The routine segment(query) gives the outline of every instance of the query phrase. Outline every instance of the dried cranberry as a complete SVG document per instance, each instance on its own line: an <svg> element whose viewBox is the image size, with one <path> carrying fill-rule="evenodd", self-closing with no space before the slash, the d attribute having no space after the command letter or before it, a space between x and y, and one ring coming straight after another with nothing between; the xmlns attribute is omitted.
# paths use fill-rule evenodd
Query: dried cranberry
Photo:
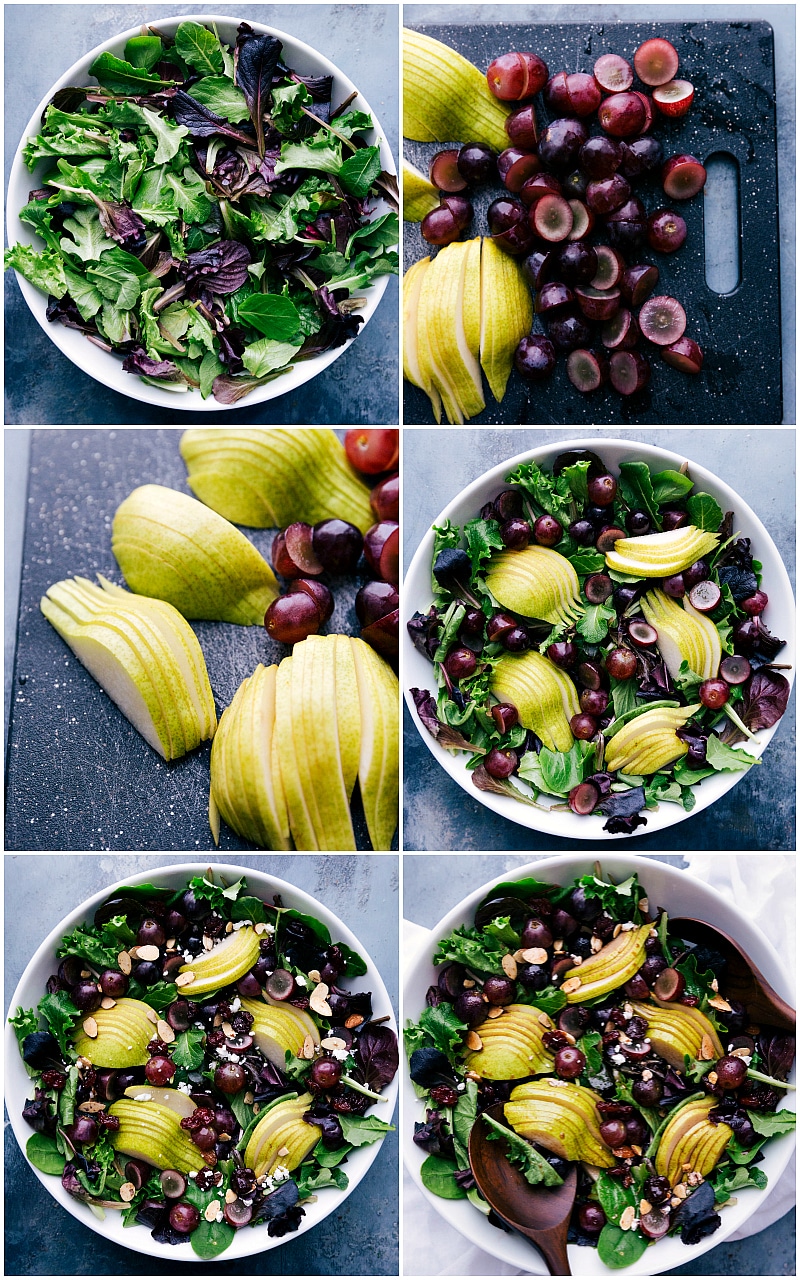
<svg viewBox="0 0 800 1280"><path fill-rule="evenodd" d="M234 1014L231 1020L231 1025L235 1031L243 1033L248 1033L252 1027L254 1022L254 1016L246 1010L240 1010Z"/></svg>
<svg viewBox="0 0 800 1280"><path fill-rule="evenodd" d="M561 1048L567 1046L570 1042L564 1032L557 1031L548 1031L543 1034L542 1039L543 1047L550 1052L554 1052Z"/></svg>
<svg viewBox="0 0 800 1280"><path fill-rule="evenodd" d="M203 1127L213 1126L215 1116L213 1111L209 1108L203 1107L197 1107L192 1114L181 1119L180 1123L180 1127L190 1132L193 1132Z"/></svg>
<svg viewBox="0 0 800 1280"><path fill-rule="evenodd" d="M99 1112L94 1116L100 1127L110 1132L115 1132L119 1130L120 1124L119 1117L111 1115L107 1112Z"/></svg>
<svg viewBox="0 0 800 1280"><path fill-rule="evenodd" d="M48 1088L60 1091L65 1087L67 1078L65 1074L55 1069L47 1069L42 1072L42 1081Z"/></svg>
<svg viewBox="0 0 800 1280"><path fill-rule="evenodd" d="M222 1046L225 1042L225 1035L220 1028L208 1033L207 1040L208 1047L216 1049Z"/></svg>
<svg viewBox="0 0 800 1280"><path fill-rule="evenodd" d="M441 1106L447 1106L451 1107L456 1105L459 1095L455 1088L446 1084L442 1084L433 1087L430 1091L431 1098Z"/></svg>
<svg viewBox="0 0 800 1280"><path fill-rule="evenodd" d="M196 1176L195 1184L198 1190L203 1191L208 1191L222 1182L222 1175L221 1171L208 1168L200 1170Z"/></svg>

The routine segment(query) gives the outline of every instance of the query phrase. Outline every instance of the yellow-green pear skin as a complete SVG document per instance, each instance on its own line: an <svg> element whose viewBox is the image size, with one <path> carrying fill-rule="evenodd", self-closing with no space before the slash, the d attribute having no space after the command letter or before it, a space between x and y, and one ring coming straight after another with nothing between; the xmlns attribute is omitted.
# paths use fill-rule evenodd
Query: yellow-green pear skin
<svg viewBox="0 0 800 1280"><path fill-rule="evenodd" d="M724 1053L723 1047L713 1023L701 1009L676 1003L663 1002L654 997L649 1003L630 1002L635 1014L646 1019L648 1023L648 1035L655 1051L681 1073L685 1070L684 1057L688 1054L691 1059L700 1059L705 1038L708 1052L713 1060L718 1060Z"/></svg>
<svg viewBox="0 0 800 1280"><path fill-rule="evenodd" d="M544 1071L551 1072L554 1068L554 1057L543 1047L542 1038L544 1033L554 1029L551 1020L532 1005L511 1004L503 1007L503 1013L495 1019L488 1019L477 1028L477 1034L482 1043L482 1048L464 1054L467 1068L485 1079L498 1080L518 1079Z"/></svg>
<svg viewBox="0 0 800 1280"><path fill-rule="evenodd" d="M636 717L625 725L605 744L605 768L611 772L621 771L633 775L650 775L687 753L688 745L677 737L676 731L702 709L699 703L686 707L664 707L654 708Z"/></svg>
<svg viewBox="0 0 800 1280"><path fill-rule="evenodd" d="M610 569L633 576L651 578L672 576L681 572L716 548L719 540L717 534L701 530L691 524L682 528L631 538L617 539L613 551L606 552L606 564Z"/></svg>
<svg viewBox="0 0 800 1280"><path fill-rule="evenodd" d="M505 655L496 663L491 680L491 692L499 701L511 703L517 710L520 722L524 727L533 730L549 750L565 752L569 751L574 741L569 722L580 710L577 691L569 676L536 651L532 650L520 656Z"/></svg>
<svg viewBox="0 0 800 1280"><path fill-rule="evenodd" d="M178 972L182 975L192 974L192 981L180 983L180 993L190 999L238 981L254 966L260 954L260 942L254 928L249 924L224 936L221 942L210 951L182 966Z"/></svg>
<svg viewBox="0 0 800 1280"><path fill-rule="evenodd" d="M441 422L443 409L448 423L463 422L463 416L454 398L453 389L445 368L441 363L438 352L439 309L443 306L439 284L439 270L434 259L428 259L428 265L419 282L416 312L416 348L419 372L419 383L431 400L432 409L436 423ZM414 286L418 283L414 277Z"/></svg>
<svg viewBox="0 0 800 1280"><path fill-rule="evenodd" d="M187 618L224 621L246 625L263 624L264 611L279 593L274 573L252 543L227 520L196 499L163 486L150 484L135 489L116 511L112 527L112 550L131 590L169 602Z"/></svg>
<svg viewBox="0 0 800 1280"><path fill-rule="evenodd" d="M303 1119L303 1114L308 1111L313 1101L310 1094L306 1093L295 1099L289 1099L270 1108L259 1121L250 1135L244 1155L246 1166L252 1169L258 1178L280 1166L291 1172L298 1167L320 1141L321 1131L315 1124L307 1124Z"/></svg>
<svg viewBox="0 0 800 1280"><path fill-rule="evenodd" d="M645 943L653 926L648 924L622 931L597 952L589 957L581 966L569 969L562 975L561 988L565 992L568 1003L582 1003L602 996L623 986L639 969L646 958ZM576 979L579 985L575 987Z"/></svg>
<svg viewBox="0 0 800 1280"><path fill-rule="evenodd" d="M455 242L440 249L426 276L420 293L419 308L429 308L427 331L431 346L431 357L435 365L434 381L441 395L449 421L459 424L481 412L485 406L482 386L480 366L467 338L464 314L465 287L469 267L473 281L470 291L473 311L470 328L474 340L474 303L475 299L474 276L475 257L468 242Z"/></svg>
<svg viewBox="0 0 800 1280"><path fill-rule="evenodd" d="M402 200L403 220L413 222L419 222L440 203L438 191L433 185L416 167L404 158L402 162Z"/></svg>
<svg viewBox="0 0 800 1280"><path fill-rule="evenodd" d="M409 139L425 142L481 142L499 153L509 145L504 123L510 108L496 99L489 90L485 74L450 47L418 31L403 29L403 135Z"/></svg>
<svg viewBox="0 0 800 1280"><path fill-rule="evenodd" d="M491 238L483 239L481 263L481 301L480 354L481 364L495 399L499 402L503 400L513 363L514 353L521 339L530 332L533 316L533 307L530 289L523 277L518 261L501 250Z"/></svg>
<svg viewBox="0 0 800 1280"><path fill-rule="evenodd" d="M579 618L583 610L580 600L580 588L577 573L568 559L552 549L538 546L530 546L522 551L506 551L492 557L486 575L486 584L498 603L525 617L541 619L555 625L560 622L572 624Z"/></svg>
<svg viewBox="0 0 800 1280"><path fill-rule="evenodd" d="M176 1088L158 1087L146 1083L127 1087L124 1091L124 1096L135 1101L151 1101L171 1109L181 1118L186 1118L196 1110L197 1106L189 1096Z"/></svg>
<svg viewBox="0 0 800 1280"><path fill-rule="evenodd" d="M680 603L670 598L661 589L654 588L642 596L641 602L646 621L658 631L660 650L671 676L675 678L679 675L682 662L686 661L690 670L705 680L717 676L722 654L719 632L711 619L694 609L687 597Z"/></svg>
<svg viewBox="0 0 800 1280"><path fill-rule="evenodd" d="M151 1019L152 1009L142 1001L122 996L111 1009L100 1008L93 1013L82 1017L73 1034L73 1044L76 1052L97 1067L122 1070L144 1065L150 1058L146 1045L153 1039L154 1025ZM93 1019L98 1033L90 1037L82 1028L88 1017Z"/></svg>
<svg viewBox="0 0 800 1280"><path fill-rule="evenodd" d="M185 1175L196 1172L205 1167L202 1153L192 1141L188 1133L180 1127L180 1117L174 1109L153 1101L137 1101L126 1097L113 1102L108 1112L119 1120L119 1128L109 1135L112 1146L120 1154L144 1161L158 1169L174 1169Z"/></svg>
<svg viewBox="0 0 800 1280"><path fill-rule="evenodd" d="M714 1124L709 1119L709 1112L719 1106L718 1098L699 1096L688 1100L670 1117L661 1134L655 1158L656 1173L669 1179L671 1187L682 1182L687 1172L695 1172L705 1177L714 1169L733 1135L733 1130L724 1122Z"/></svg>
<svg viewBox="0 0 800 1280"><path fill-rule="evenodd" d="M288 815L279 756L275 738L275 716L278 667L259 664L251 676L243 681L229 706L223 713L212 748L210 768L211 794L216 811L237 834L262 848L288 851L291 847Z"/></svg>
<svg viewBox="0 0 800 1280"><path fill-rule="evenodd" d="M294 427L289 429L239 428L188 429L181 437L180 451L188 472L188 485L197 498L228 521L253 528L283 527L299 520L313 525L328 518L339 518L355 525L364 533L375 521L369 504L370 490L348 461L343 445L332 430Z"/></svg>
<svg viewBox="0 0 800 1280"><path fill-rule="evenodd" d="M513 1089L504 1109L505 1121L519 1134L563 1159L584 1162L600 1168L612 1168L618 1161L600 1137L597 1104L603 1100L592 1090L581 1085L556 1078L548 1078L518 1085Z"/></svg>
<svg viewBox="0 0 800 1280"><path fill-rule="evenodd" d="M360 751L358 769L360 791L371 842L375 851L390 851L398 819L399 797L399 683L389 664L364 641L354 637L350 641L353 652L360 710Z"/></svg>
<svg viewBox="0 0 800 1280"><path fill-rule="evenodd" d="M288 1005L276 1004L267 1004L261 1001L242 999L242 1007L253 1016L254 1021L251 1032L260 1051L281 1070L285 1068L287 1051L296 1057L300 1056L307 1036L310 1036L314 1046L320 1043L319 1032L314 1022L307 1014Z"/></svg>
<svg viewBox="0 0 800 1280"><path fill-rule="evenodd" d="M339 636L310 636L293 650L293 684L302 678L299 711L295 725L295 740L307 763L309 807L314 825L316 848L330 851L355 849L355 840L350 809L350 798L357 774L360 725L358 697L350 638Z"/></svg>

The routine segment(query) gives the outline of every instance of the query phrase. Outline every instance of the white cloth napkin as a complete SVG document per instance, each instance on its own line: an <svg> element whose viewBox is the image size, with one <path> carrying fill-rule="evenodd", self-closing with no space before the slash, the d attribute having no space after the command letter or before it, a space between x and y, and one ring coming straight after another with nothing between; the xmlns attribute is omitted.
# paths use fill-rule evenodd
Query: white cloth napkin
<svg viewBox="0 0 800 1280"><path fill-rule="evenodd" d="M684 855L688 871L743 908L768 936L793 972L795 964L795 892L786 888L795 882L794 854L727 856L694 853ZM403 1202L404 1274L416 1276L511 1276L527 1274L498 1260L471 1244L442 1219L419 1191L408 1172L404 1169ZM754 1235L766 1229L792 1209L796 1200L795 1156L783 1176L768 1192L759 1207L743 1226L728 1239L733 1241ZM404 923L404 949L406 954L415 953L428 931L406 919Z"/></svg>

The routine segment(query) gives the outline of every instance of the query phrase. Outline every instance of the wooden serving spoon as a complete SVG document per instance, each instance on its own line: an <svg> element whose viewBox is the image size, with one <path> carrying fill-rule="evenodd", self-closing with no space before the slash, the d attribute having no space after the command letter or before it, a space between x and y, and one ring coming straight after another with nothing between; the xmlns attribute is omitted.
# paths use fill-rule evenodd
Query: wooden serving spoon
<svg viewBox="0 0 800 1280"><path fill-rule="evenodd" d="M740 1002L754 1021L774 1026L794 1033L796 1025L796 1011L777 994L736 941L727 934L705 922L690 918L669 918L670 931L685 941L711 945L725 957L727 964L725 983L725 995Z"/></svg>
<svg viewBox="0 0 800 1280"><path fill-rule="evenodd" d="M522 1172L507 1160L503 1140L490 1140L487 1127L479 1116L472 1128L469 1141L469 1157L471 1169L479 1190L492 1209L505 1223L531 1240L544 1257L550 1274L556 1276L571 1276L567 1252L567 1234L577 1188L577 1169L575 1163L571 1165L562 1185L554 1187L530 1186ZM503 1103L497 1103L484 1114L505 1125Z"/></svg>

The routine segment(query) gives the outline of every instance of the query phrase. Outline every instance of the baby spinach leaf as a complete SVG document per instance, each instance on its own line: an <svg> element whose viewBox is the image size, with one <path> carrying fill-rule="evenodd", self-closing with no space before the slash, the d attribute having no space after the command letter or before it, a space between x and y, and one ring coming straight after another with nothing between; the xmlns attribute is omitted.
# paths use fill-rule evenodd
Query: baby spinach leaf
<svg viewBox="0 0 800 1280"><path fill-rule="evenodd" d="M671 469L666 469L652 476L652 484L654 500L660 507L670 502L679 501L689 493L694 486L688 475Z"/></svg>
<svg viewBox="0 0 800 1280"><path fill-rule="evenodd" d="M97 57L88 72L105 88L114 94L146 95L172 86L174 82L162 80L157 74L151 74L143 68L134 66L130 63L105 51Z"/></svg>
<svg viewBox="0 0 800 1280"><path fill-rule="evenodd" d="M610 1269L620 1269L630 1266L641 1258L647 1247L647 1241L637 1232L631 1230L625 1231L620 1227L611 1223L606 1223L598 1238L597 1250L599 1259Z"/></svg>
<svg viewBox="0 0 800 1280"><path fill-rule="evenodd" d="M755 758L743 750L730 747L720 741L716 734L709 734L706 749L706 758L709 764L717 771L744 771L752 765L761 763L760 759Z"/></svg>
<svg viewBox="0 0 800 1280"><path fill-rule="evenodd" d="M256 378L260 378L289 364L303 343L279 342L269 338L263 338L247 346L242 355L242 360L247 371Z"/></svg>
<svg viewBox="0 0 800 1280"><path fill-rule="evenodd" d="M26 1155L30 1162L43 1173L59 1177L63 1172L66 1162L64 1155L59 1151L54 1139L43 1133L34 1132L26 1143Z"/></svg>
<svg viewBox="0 0 800 1280"><path fill-rule="evenodd" d="M199 377L201 395L204 400L212 393L214 380L224 373L225 367L214 351L208 351L201 361Z"/></svg>
<svg viewBox="0 0 800 1280"><path fill-rule="evenodd" d="M381 172L380 149L376 146L360 148L342 164L337 176L342 187L350 194L360 199L365 199Z"/></svg>
<svg viewBox="0 0 800 1280"><path fill-rule="evenodd" d="M298 330L299 314L291 299L281 294L253 294L244 299L238 306L238 315L240 320L256 329L262 334L278 343L289 343Z"/></svg>
<svg viewBox="0 0 800 1280"><path fill-rule="evenodd" d="M566 1006L567 1000L566 995L554 987L548 987L539 992L533 993L526 992L518 998L519 1002L529 1004L551 1017L562 1010Z"/></svg>
<svg viewBox="0 0 800 1280"><path fill-rule="evenodd" d="M429 1155L422 1164L420 1174L424 1186L430 1191L441 1198L453 1200L466 1198L466 1192L455 1180L456 1164L437 1155Z"/></svg>
<svg viewBox="0 0 800 1280"><path fill-rule="evenodd" d="M692 524L703 531L717 532L722 522L723 514L721 507L711 495L700 491L688 498L686 505Z"/></svg>
<svg viewBox="0 0 800 1280"><path fill-rule="evenodd" d="M602 571L605 565L605 557L601 552L590 549L580 549L568 554L566 558L570 561L579 577Z"/></svg>
<svg viewBox="0 0 800 1280"><path fill-rule="evenodd" d="M176 1065L190 1071L198 1069L202 1065L204 1057L204 1032L200 1028L190 1027L185 1031L180 1033L176 1036L172 1052L172 1058Z"/></svg>
<svg viewBox="0 0 800 1280"><path fill-rule="evenodd" d="M222 53L219 41L214 34L198 23L186 21L180 24L175 33L175 48L180 58L188 65L203 75L221 75L224 69Z"/></svg>
<svg viewBox="0 0 800 1280"><path fill-rule="evenodd" d="M584 779L591 770L596 750L595 744L576 739L570 751L566 753L551 751L543 746L539 754L530 751L524 756L519 771L519 776L549 794L561 797L565 796Z"/></svg>
<svg viewBox="0 0 800 1280"><path fill-rule="evenodd" d="M598 644L607 636L610 623L616 620L616 610L601 603L594 605L588 605L584 613L578 621L576 627L578 632L588 644Z"/></svg>
<svg viewBox="0 0 800 1280"><path fill-rule="evenodd" d="M365 960L356 952L351 949L343 941L336 944L340 952L346 963L344 973L346 977L358 977L367 974L367 965Z"/></svg>
<svg viewBox="0 0 800 1280"><path fill-rule="evenodd" d="M387 1133L394 1130L394 1126L372 1115L351 1115L341 1114L339 1118L345 1141L354 1147L368 1145L380 1139Z"/></svg>
<svg viewBox="0 0 800 1280"><path fill-rule="evenodd" d="M264 903L259 899L251 895L240 896L232 904L230 910L230 917L232 921L249 920L254 924L265 923L268 919Z"/></svg>
<svg viewBox="0 0 800 1280"><path fill-rule="evenodd" d="M139 35L127 40L124 52L124 59L127 63L135 68L150 72L163 57L163 45L160 37L147 35Z"/></svg>
<svg viewBox="0 0 800 1280"><path fill-rule="evenodd" d="M661 530L661 520L653 490L652 478L649 468L645 462L637 461L628 461L620 464L620 474L619 485L623 498L631 509L647 511L655 530Z"/></svg>
<svg viewBox="0 0 800 1280"><path fill-rule="evenodd" d="M345 258L349 259L352 253L353 247L357 242L362 250L366 249L373 252L383 247L389 247L397 244L399 239L399 223L398 216L394 211L390 211L356 229L351 236L345 249Z"/></svg>
<svg viewBox="0 0 800 1280"><path fill-rule="evenodd" d="M477 1082L473 1080L466 1080L465 1085L465 1090L460 1096L453 1111L452 1124L454 1136L466 1152L468 1149L470 1132L477 1116L478 1090Z"/></svg>
<svg viewBox="0 0 800 1280"><path fill-rule="evenodd" d="M210 75L204 77L191 86L191 96L215 113L233 123L240 123L249 117L247 104L242 93L227 76Z"/></svg>
<svg viewBox="0 0 800 1280"><path fill-rule="evenodd" d="M203 1216L199 1225L191 1234L190 1239L192 1247L197 1256L203 1259L211 1259L216 1257L227 1249L235 1237L236 1231L223 1217L221 1222L214 1221L208 1222Z"/></svg>
<svg viewBox="0 0 800 1280"><path fill-rule="evenodd" d="M148 988L132 978L130 982L127 994L130 998L140 1000L159 1012L167 1008L177 998L178 988L174 983L159 982Z"/></svg>
<svg viewBox="0 0 800 1280"><path fill-rule="evenodd" d="M602 1172L596 1182L595 1187L599 1201L608 1221L617 1226L625 1209L630 1206L635 1206L636 1200L632 1189L623 1187L620 1180L610 1177L607 1173Z"/></svg>
<svg viewBox="0 0 800 1280"><path fill-rule="evenodd" d="M488 1115L483 1115L483 1121L490 1127L488 1137L492 1140L505 1140L508 1146L507 1157L510 1162L520 1168L526 1181L531 1185L559 1186L563 1184L563 1179L542 1155L526 1140L518 1136L514 1131L499 1123Z"/></svg>

